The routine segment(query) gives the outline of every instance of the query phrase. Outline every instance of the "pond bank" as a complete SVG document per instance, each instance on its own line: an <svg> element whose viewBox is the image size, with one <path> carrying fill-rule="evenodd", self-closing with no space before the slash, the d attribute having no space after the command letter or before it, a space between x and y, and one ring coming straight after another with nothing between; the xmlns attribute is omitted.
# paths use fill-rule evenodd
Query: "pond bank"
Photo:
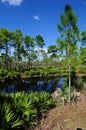
<svg viewBox="0 0 86 130"><path fill-rule="evenodd" d="M23 73L20 75L22 79L29 78L36 78L47 77L45 76L49 77L53 77L60 76L60 77L64 76L68 76L68 73L56 74L44 75L32 75L34 76L28 75L28 76L23 74ZM85 76L86 76L86 74L80 73L76 73L76 76L80 77Z"/></svg>
<svg viewBox="0 0 86 130"><path fill-rule="evenodd" d="M63 106L59 106L49 111L46 116L41 119L43 120L41 120L39 125L34 129L31 130L77 130L77 128L81 128L82 130L86 130L86 89L83 93L82 91L83 95L83 100L79 102L78 103L78 104L69 105Z"/></svg>

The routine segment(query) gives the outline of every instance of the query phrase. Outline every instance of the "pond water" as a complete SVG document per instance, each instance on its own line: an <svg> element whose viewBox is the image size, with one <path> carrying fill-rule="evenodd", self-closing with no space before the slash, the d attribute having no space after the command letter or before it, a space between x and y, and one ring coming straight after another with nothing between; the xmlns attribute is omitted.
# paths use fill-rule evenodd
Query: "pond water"
<svg viewBox="0 0 86 130"><path fill-rule="evenodd" d="M36 78L22 79L17 80L13 81L11 81L5 84L1 87L0 86L0 91L3 92L9 93L23 91L27 92L32 91L41 91L52 92L50 93L54 92L57 87L61 88L62 90L63 91L64 91L62 87L65 79L64 77L58 77L48 78L44 77L46 78Z"/></svg>

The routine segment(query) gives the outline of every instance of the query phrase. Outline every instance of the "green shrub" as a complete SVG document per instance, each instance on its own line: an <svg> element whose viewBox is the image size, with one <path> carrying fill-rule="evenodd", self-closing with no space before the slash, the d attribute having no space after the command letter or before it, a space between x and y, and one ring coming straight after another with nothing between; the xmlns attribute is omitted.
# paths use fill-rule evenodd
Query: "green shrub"
<svg viewBox="0 0 86 130"><path fill-rule="evenodd" d="M18 77L18 73L14 71L9 71L1 69L0 70L0 81L4 81L8 79L11 80L9 79L13 79Z"/></svg>
<svg viewBox="0 0 86 130"><path fill-rule="evenodd" d="M0 129L5 130L14 129L12 130L16 129L20 129L20 128L23 123L19 118L17 118L14 112L14 111L11 110L11 104L9 104L6 102L2 103L4 104L0 104Z"/></svg>
<svg viewBox="0 0 86 130"><path fill-rule="evenodd" d="M8 95L9 94L0 94L0 102L1 100L0 105L0 129L4 130L5 128L6 130L15 128L18 129L23 128L24 130L26 126L32 126L36 124L37 123L37 119L42 115L42 113L54 107L55 107L55 101L52 100L54 99L52 99L50 94L45 92L32 92L28 93L22 92L18 92L16 93L12 93Z"/></svg>

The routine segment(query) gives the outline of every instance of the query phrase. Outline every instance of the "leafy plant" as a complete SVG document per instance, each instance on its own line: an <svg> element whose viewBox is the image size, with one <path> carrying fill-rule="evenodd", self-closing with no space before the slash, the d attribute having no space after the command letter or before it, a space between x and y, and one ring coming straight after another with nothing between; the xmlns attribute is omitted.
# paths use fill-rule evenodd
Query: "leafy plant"
<svg viewBox="0 0 86 130"><path fill-rule="evenodd" d="M6 102L2 103L4 104L0 104L0 129L4 130L15 129L13 128L18 129L19 129L23 123L18 117L17 119L17 117L13 111L11 109L11 104L9 104Z"/></svg>
<svg viewBox="0 0 86 130"><path fill-rule="evenodd" d="M3 81L7 80L7 79L11 80L18 77L18 73L14 71L10 71L2 69L0 69L0 82Z"/></svg>
<svg viewBox="0 0 86 130"><path fill-rule="evenodd" d="M55 107L55 100L54 102L50 94L45 92L32 92L28 93L22 92L16 92L18 93L13 93L9 94L1 93L0 96L0 116L1 114L0 120L0 124L1 124L0 128L4 130L4 129L8 130L9 129L18 129L23 127L23 129L24 129L29 126L33 126L33 125L37 124L37 120L39 119L43 112L44 112L52 108L53 107Z"/></svg>

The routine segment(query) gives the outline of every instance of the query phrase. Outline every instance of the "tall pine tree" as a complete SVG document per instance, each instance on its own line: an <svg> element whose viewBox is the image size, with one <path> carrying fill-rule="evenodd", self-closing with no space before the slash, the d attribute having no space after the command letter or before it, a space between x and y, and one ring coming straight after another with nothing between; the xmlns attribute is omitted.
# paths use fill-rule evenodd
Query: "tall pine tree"
<svg viewBox="0 0 86 130"><path fill-rule="evenodd" d="M66 59L68 64L68 70L69 74L68 72L69 82L69 104L70 102L70 96L71 92L70 94L71 86L71 69L72 63L71 61L74 56L76 52L77 48L76 44L77 44L79 34L79 30L77 24L77 20L76 16L73 11L70 5L66 5L64 11L65 12L61 15L60 16L60 24L58 24L58 29L61 35L60 34L60 38L57 39L58 45L58 47L62 53L62 57Z"/></svg>

